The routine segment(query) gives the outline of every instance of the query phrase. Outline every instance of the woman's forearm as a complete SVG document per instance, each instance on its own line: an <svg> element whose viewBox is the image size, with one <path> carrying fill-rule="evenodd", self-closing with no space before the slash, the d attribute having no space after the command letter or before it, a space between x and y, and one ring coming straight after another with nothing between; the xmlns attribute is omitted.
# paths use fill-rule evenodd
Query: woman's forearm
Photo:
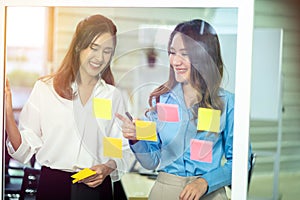
<svg viewBox="0 0 300 200"><path fill-rule="evenodd" d="M21 144L22 141L20 133L16 123L13 117L8 117L7 115L6 122L6 131L8 139L11 143L14 150L17 150Z"/></svg>

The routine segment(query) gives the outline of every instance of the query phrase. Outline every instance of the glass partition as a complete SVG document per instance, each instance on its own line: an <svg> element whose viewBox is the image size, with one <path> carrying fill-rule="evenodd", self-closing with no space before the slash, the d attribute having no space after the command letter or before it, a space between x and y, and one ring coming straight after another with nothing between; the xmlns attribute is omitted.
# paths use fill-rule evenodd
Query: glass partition
<svg viewBox="0 0 300 200"><path fill-rule="evenodd" d="M247 160L249 137L249 113L252 40L253 1L247 2L233 1L229 2L217 1L208 2L200 1L192 1L191 5L186 5L185 1L174 1L170 3L159 3L143 1L143 4L130 1L126 3L122 2L113 3L108 1L97 2L73 3L66 1L54 1L41 3L37 1L29 1L25 4L21 1L2 1L1 5L0 52L0 61L3 65L1 76L1 94L4 95L5 76L10 79L14 98L16 97L15 108L18 112L27 100L33 84L38 77L52 72L59 66L68 48L77 24L81 19L92 14L102 14L110 18L116 23L118 31L116 52L112 61L112 70L115 77L116 85L121 90L126 102L126 108L136 117L141 117L146 110L149 92L163 83L168 79L169 67L168 51L167 47L170 34L176 25L183 21L200 18L210 23L215 29L219 37L224 65L222 87L235 94L234 132L235 134L233 148L240 151L234 151L233 162L232 191L232 199L246 199L247 193ZM15 21L16 13L24 15L24 19ZM1 111L4 113L6 101L2 101ZM5 114L1 129L5 131ZM1 137L3 145L5 143L5 134ZM5 152L5 145L1 148Z"/></svg>

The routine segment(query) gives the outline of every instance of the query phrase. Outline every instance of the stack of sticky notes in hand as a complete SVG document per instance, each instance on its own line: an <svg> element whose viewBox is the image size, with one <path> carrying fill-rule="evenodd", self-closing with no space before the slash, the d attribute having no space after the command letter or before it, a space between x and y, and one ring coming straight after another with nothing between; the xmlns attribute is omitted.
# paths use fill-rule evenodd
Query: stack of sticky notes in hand
<svg viewBox="0 0 300 200"><path fill-rule="evenodd" d="M93 175L96 174L96 171L94 171L88 168L84 168L84 169L73 175L71 177L75 179L71 182L73 183L76 183L77 182Z"/></svg>

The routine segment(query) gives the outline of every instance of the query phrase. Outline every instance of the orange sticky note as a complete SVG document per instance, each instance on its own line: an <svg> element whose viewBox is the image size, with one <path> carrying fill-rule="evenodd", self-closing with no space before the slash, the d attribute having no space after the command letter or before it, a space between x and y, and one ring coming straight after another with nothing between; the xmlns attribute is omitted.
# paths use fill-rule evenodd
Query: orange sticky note
<svg viewBox="0 0 300 200"><path fill-rule="evenodd" d="M190 142L190 159L193 160L198 160L196 161L211 163L212 161L212 149L213 143L210 141L206 141L202 140L192 139Z"/></svg>
<svg viewBox="0 0 300 200"><path fill-rule="evenodd" d="M98 118L104 119L111 120L112 116L112 101L110 99L94 98L93 101L93 108L95 117Z"/></svg>
<svg viewBox="0 0 300 200"><path fill-rule="evenodd" d="M213 132L218 133L220 129L220 120L221 112L222 111L213 109L205 108L199 108L198 111L198 117L197 130Z"/></svg>
<svg viewBox="0 0 300 200"><path fill-rule="evenodd" d="M160 121L169 122L178 122L179 120L178 105L174 104L171 104L157 103L157 108L158 118Z"/></svg>
<svg viewBox="0 0 300 200"><path fill-rule="evenodd" d="M103 140L103 148L104 148L103 152L104 156L108 157L121 158L122 158L122 139L109 137L104 137Z"/></svg>
<svg viewBox="0 0 300 200"><path fill-rule="evenodd" d="M137 120L135 121L136 129L136 136L137 140L157 141L156 128L156 124L155 122L147 121Z"/></svg>
<svg viewBox="0 0 300 200"><path fill-rule="evenodd" d="M94 171L88 168L84 168L84 169L75 174L74 173L71 177L75 179L71 182L74 183L75 183L79 181L95 174L96 174L96 171Z"/></svg>

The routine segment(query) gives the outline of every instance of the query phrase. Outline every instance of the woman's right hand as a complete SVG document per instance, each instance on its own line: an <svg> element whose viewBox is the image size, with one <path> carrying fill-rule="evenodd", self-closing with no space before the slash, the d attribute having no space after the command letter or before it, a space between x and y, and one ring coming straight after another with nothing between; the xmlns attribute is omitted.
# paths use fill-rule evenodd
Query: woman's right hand
<svg viewBox="0 0 300 200"><path fill-rule="evenodd" d="M6 77L5 92L5 103L6 121L6 125L5 123L6 129L5 127L8 138L8 139L11 143L14 149L17 150L21 144L22 141L21 136L14 118L12 103L12 96L9 82L7 78Z"/></svg>
<svg viewBox="0 0 300 200"><path fill-rule="evenodd" d="M6 120L9 120L14 119L12 104L12 97L9 81L6 77L5 92L5 106L6 116Z"/></svg>
<svg viewBox="0 0 300 200"><path fill-rule="evenodd" d="M132 140L133 143L137 142L136 134L136 130L135 126L134 121L129 120L128 118L118 113L116 113L115 116L123 122L122 129L123 137L128 138L126 139Z"/></svg>

